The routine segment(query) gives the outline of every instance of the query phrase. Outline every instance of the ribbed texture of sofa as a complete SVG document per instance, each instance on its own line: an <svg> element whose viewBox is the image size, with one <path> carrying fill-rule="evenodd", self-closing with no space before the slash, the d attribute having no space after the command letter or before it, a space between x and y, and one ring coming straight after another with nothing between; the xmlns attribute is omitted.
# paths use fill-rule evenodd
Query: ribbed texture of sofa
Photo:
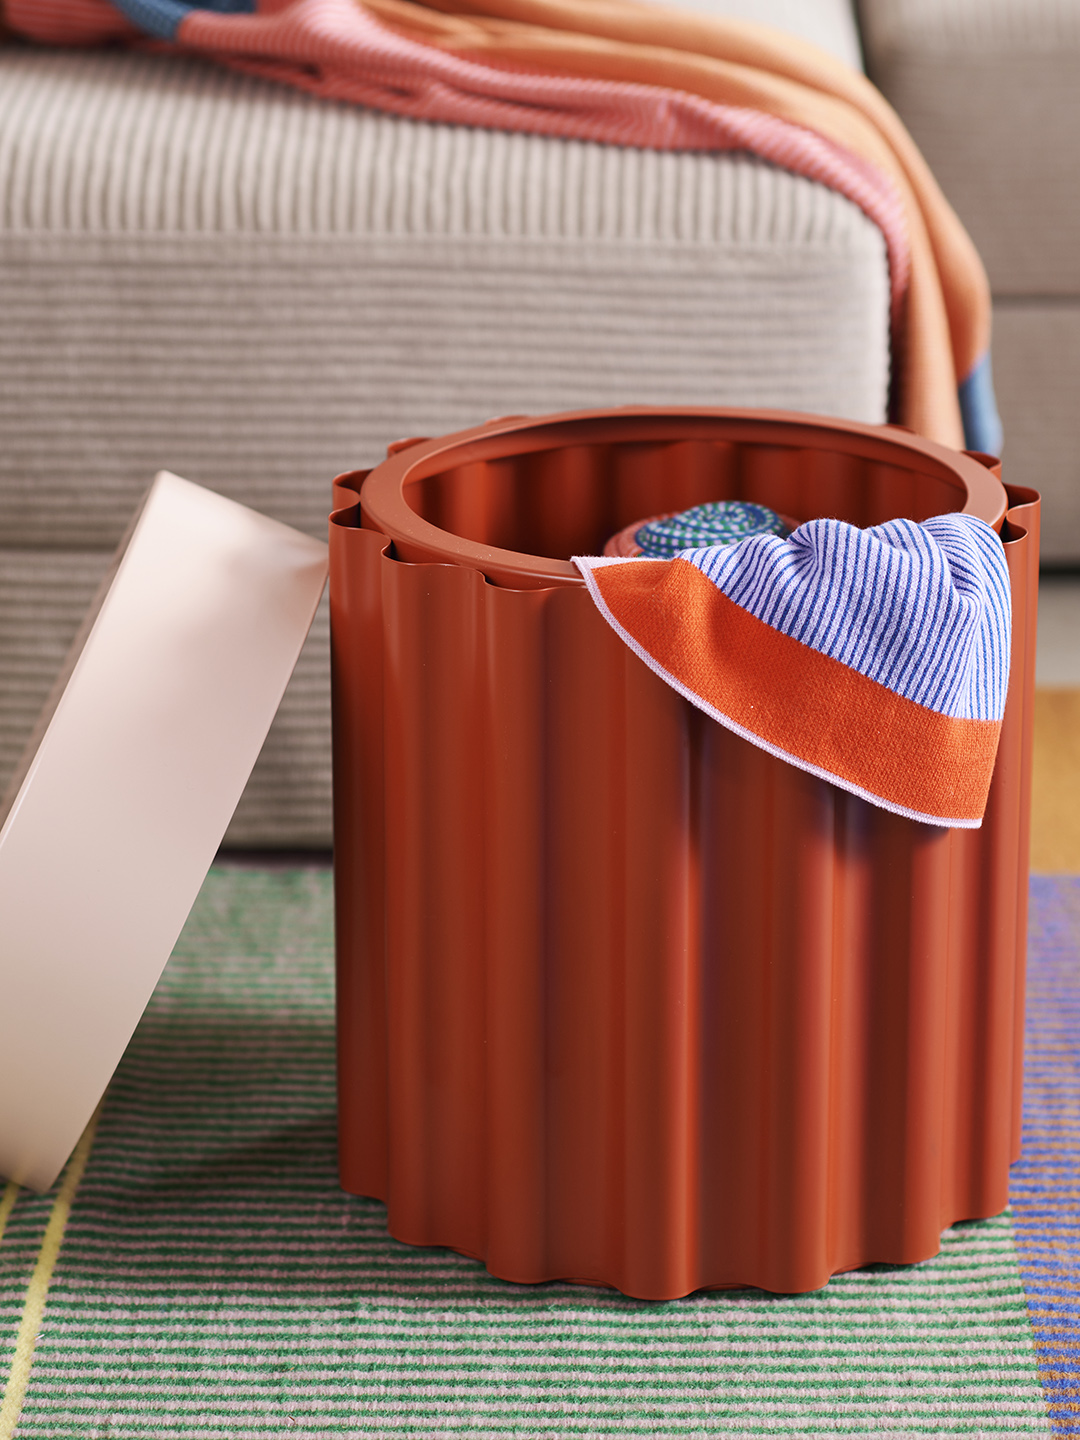
<svg viewBox="0 0 1080 1440"><path fill-rule="evenodd" d="M1080 560L1080 437L1075 400L1075 377L1080 356L1080 188L1075 179L1080 161L1080 8L1071 0L861 0L862 31L871 75L898 110L983 255L994 291L994 370L1005 435L1005 474L1009 482L1038 488L1044 495L1043 556L1051 562L1075 564Z"/></svg>
<svg viewBox="0 0 1080 1440"><path fill-rule="evenodd" d="M862 68L861 48L852 0L659 0L659 3L678 5L682 8L708 14L741 18L773 26L816 44L856 68Z"/></svg>
<svg viewBox="0 0 1080 1440"><path fill-rule="evenodd" d="M888 381L887 276L881 235L853 205L819 186L743 156L667 155L424 124L339 107L193 62L119 54L0 51L0 530L5 542L0 579L20 583L19 551L44 592L61 572L73 585L54 594L53 656L74 632L84 599L66 557L101 566L153 472L166 467L315 533L324 533L333 474L375 462L394 437L448 432L493 415L640 402L756 404L883 419ZM325 628L313 637L229 836L237 845L329 843L329 725ZM10 765L51 676L37 659L16 705L0 701L0 763Z"/></svg>

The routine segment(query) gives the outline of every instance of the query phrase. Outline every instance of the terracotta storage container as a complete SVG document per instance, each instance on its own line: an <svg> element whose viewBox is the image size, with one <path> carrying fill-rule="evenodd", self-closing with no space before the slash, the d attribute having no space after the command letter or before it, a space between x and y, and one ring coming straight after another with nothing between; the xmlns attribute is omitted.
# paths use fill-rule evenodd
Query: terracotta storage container
<svg viewBox="0 0 1080 1440"><path fill-rule="evenodd" d="M835 1272L873 1262L912 1262L934 1254L948 1223L1001 1212L1019 1143L1038 496L1002 486L993 460L951 452L904 431L788 414L723 410L637 409L502 420L443 439L400 442L377 470L340 477L331 525L341 1170L346 1189L385 1200L394 1236L478 1255L495 1275L523 1283L562 1278L612 1285L633 1296L665 1300L704 1287L753 1285L787 1293L820 1287ZM1008 702L986 820L978 831L945 830L895 816L774 758L705 717L646 669L599 616L568 556L593 552L634 519L724 497L759 501L800 521L826 514L864 525L967 508L1001 530L1013 583L1013 658Z"/></svg>

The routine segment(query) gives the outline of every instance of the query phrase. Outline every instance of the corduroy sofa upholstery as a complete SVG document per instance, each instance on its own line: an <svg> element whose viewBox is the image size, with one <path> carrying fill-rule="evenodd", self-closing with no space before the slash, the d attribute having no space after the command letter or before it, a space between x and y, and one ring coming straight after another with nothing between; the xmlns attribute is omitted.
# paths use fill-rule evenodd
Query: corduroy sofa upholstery
<svg viewBox="0 0 1080 1440"><path fill-rule="evenodd" d="M0 771L9 773L126 519L155 470L165 467L322 535L335 472L374 463L394 437L445 432L496 415L637 402L726 403L793 408L882 421L889 383L887 268L881 234L853 204L825 188L749 157L666 154L428 124L333 105L196 62L113 52L58 52L6 46L0 55ZM330 843L328 650L325 605L227 839L235 845L322 846ZM698 8L753 15L810 37L857 63L860 46L847 0L692 0Z"/></svg>

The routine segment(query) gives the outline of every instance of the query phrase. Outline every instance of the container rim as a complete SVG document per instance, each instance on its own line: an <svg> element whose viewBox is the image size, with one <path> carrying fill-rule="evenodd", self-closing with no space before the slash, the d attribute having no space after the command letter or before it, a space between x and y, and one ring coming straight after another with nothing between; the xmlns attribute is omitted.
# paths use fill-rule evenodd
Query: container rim
<svg viewBox="0 0 1080 1440"><path fill-rule="evenodd" d="M1008 503L996 458L951 449L896 425L879 425L787 411L695 406L630 406L557 413L543 416L508 416L438 438L397 441L389 447L387 458L368 473L359 487L361 525L387 535L399 559L413 563L445 563L478 569L493 583L519 589L584 584L573 564L566 560L493 547L453 534L424 519L409 503L406 489L451 467L585 443L654 442L702 439L830 450L931 475L963 493L963 502L955 510L980 517L1000 533Z"/></svg>

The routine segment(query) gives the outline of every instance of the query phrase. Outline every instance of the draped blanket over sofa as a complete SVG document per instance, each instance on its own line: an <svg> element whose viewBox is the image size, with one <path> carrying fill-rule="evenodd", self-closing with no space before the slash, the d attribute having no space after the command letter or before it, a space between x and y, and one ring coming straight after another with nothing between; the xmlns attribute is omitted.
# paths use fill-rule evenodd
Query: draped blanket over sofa
<svg viewBox="0 0 1080 1440"><path fill-rule="evenodd" d="M699 3L695 12L609 0L586 9L556 0L501 0L480 6L332 0L196 8L160 0L7 0L6 22L25 41L0 50L0 281L7 318L0 349L11 404L0 472L0 660L13 677L0 719L0 764L9 768L127 513L154 470L166 465L319 534L332 473L372 461L400 433L437 433L496 414L636 402L746 403L897 421L951 444L993 449L998 438L984 362L989 335L988 287L973 248L894 114L857 70L805 40ZM317 629L230 834L235 843L327 844L329 797L324 627ZM838 7L820 0L816 12L822 39L834 34Z"/></svg>

